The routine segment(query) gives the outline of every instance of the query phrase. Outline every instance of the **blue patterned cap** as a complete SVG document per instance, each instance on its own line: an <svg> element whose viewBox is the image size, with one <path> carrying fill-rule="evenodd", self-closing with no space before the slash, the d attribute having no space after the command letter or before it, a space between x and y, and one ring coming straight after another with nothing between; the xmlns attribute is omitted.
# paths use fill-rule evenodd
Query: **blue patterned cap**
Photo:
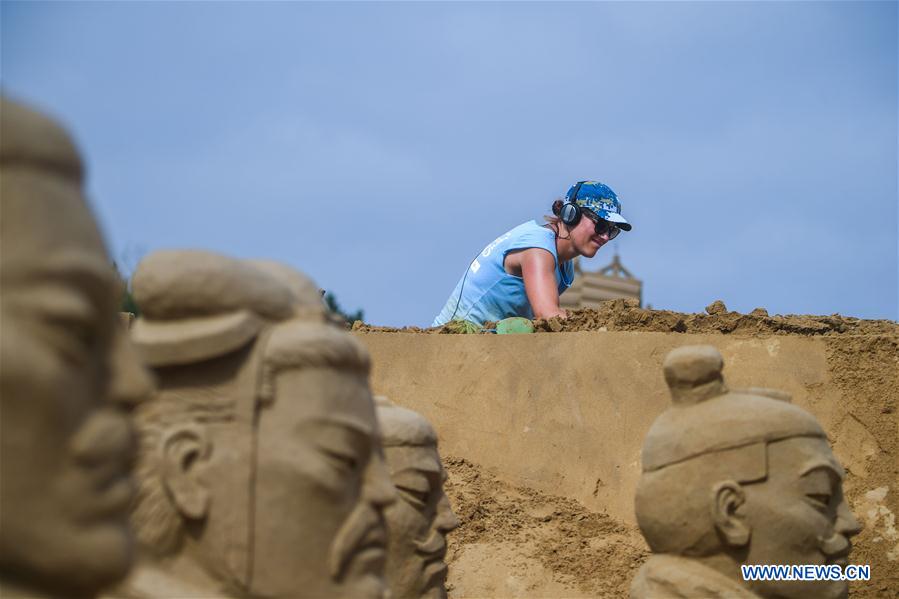
<svg viewBox="0 0 899 599"><path fill-rule="evenodd" d="M629 231L633 228L621 214L621 206L617 196L613 190L603 183L595 181L582 181L578 189L578 184L573 185L566 195L567 201L572 202L581 207L591 210L600 218L613 223L623 230ZM577 197L573 199L574 190L577 189Z"/></svg>

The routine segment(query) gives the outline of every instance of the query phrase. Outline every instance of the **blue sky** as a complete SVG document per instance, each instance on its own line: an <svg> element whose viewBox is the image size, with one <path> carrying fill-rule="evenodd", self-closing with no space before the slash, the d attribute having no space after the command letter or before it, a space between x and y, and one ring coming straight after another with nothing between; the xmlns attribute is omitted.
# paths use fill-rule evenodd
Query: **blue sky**
<svg viewBox="0 0 899 599"><path fill-rule="evenodd" d="M475 254L498 235L526 220L542 216L576 179L599 179L614 188L633 227L584 266L599 269L617 248L625 265L645 282L644 299L657 308L698 311L717 298L733 309L897 319L897 6L896 2L335 3L2 2L2 89L59 117L75 135L89 166L88 190L116 258L130 268L142 253L169 247L209 248L235 256L276 258L308 273L350 310L364 308L369 323L428 325Z"/></svg>

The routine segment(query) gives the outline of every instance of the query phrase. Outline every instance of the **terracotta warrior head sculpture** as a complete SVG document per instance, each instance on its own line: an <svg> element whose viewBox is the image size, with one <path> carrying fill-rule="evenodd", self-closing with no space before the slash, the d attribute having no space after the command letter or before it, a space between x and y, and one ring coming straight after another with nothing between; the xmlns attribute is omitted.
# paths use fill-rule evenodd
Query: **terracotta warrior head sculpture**
<svg viewBox="0 0 899 599"><path fill-rule="evenodd" d="M814 416L790 403L788 394L768 389L727 390L722 377L723 359L712 346L691 346L673 350L665 360L664 371L674 404L656 419L645 439L642 455L642 474L636 494L636 515L641 530L654 555L642 566L631 587L632 598L669 597L846 597L847 584L839 581L744 581L740 566L756 564L799 565L846 564L851 546L849 538L861 530L842 493L843 469L835 459L822 429Z"/></svg>
<svg viewBox="0 0 899 599"><path fill-rule="evenodd" d="M150 380L131 349L118 315L119 289L103 240L82 192L83 170L79 155L67 133L53 121L17 103L0 99L0 336L0 594L4 596L90 596L125 575L132 562L132 537L128 523L128 508L134 492L130 474L134 443L128 412L151 391Z"/></svg>
<svg viewBox="0 0 899 599"><path fill-rule="evenodd" d="M394 405L385 398L377 397L376 402L385 456L392 480L398 492L399 500L387 508L386 515L389 531L387 574L392 596L401 599L417 597L446 597L445 583L447 570L444 560L446 552L446 534L458 527L459 523L443 490L445 475L437 449L437 436L429 422L416 412Z"/></svg>
<svg viewBox="0 0 899 599"><path fill-rule="evenodd" d="M143 560L123 592L132 596L379 597L385 593L386 532L382 511L395 497L378 443L379 434L368 383L369 356L360 343L332 323L315 284L300 273L276 263L241 261L202 251L173 251L152 253L139 266L133 278L134 295L143 313L133 326L132 337L158 376L160 391L135 414L141 440L138 472L140 487L133 518L140 541L152 556Z"/></svg>

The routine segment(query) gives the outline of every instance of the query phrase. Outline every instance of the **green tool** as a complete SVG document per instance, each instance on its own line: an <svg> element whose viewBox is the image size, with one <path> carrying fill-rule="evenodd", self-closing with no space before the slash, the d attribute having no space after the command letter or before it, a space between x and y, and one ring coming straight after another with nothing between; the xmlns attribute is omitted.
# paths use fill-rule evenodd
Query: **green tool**
<svg viewBox="0 0 899 599"><path fill-rule="evenodd" d="M496 326L496 334L516 334L533 333L535 329L532 321L526 318L520 317L511 317L499 321Z"/></svg>

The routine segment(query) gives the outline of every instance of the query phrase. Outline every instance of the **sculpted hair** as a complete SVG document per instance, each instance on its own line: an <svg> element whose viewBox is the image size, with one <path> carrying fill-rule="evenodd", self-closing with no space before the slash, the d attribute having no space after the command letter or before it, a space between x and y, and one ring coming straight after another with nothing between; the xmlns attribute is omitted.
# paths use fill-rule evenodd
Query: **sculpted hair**
<svg viewBox="0 0 899 599"><path fill-rule="evenodd" d="M135 470L138 487L132 510L131 520L141 545L161 556L172 553L180 547L184 530L182 518L169 498L161 476L164 456L163 447L166 433L172 426L189 422L206 424L233 420L233 403L219 398L205 397L192 397L192 393L174 393L164 397L157 397L136 415L135 421L139 431L139 457Z"/></svg>
<svg viewBox="0 0 899 599"><path fill-rule="evenodd" d="M410 446L436 446L438 441L436 432L428 421L420 414L412 410L395 405L384 396L375 396L376 409L381 431L381 443L384 448Z"/></svg>
<svg viewBox="0 0 899 599"><path fill-rule="evenodd" d="M650 472L644 472L639 480L635 501L635 510L637 521L643 535L653 552L698 557L716 554L722 551L723 547L712 518L710 506L715 483L731 480L744 485L767 479L767 444L762 443L722 451L708 453Z"/></svg>
<svg viewBox="0 0 899 599"><path fill-rule="evenodd" d="M162 477L166 436L174 427L193 424L202 426L235 421L236 401L233 380L216 383L222 372L235 373L247 353L245 349L226 356L190 365L156 369L156 373L162 385L152 399L138 406L133 419L139 442L138 457L134 472L137 483L137 490L130 518L140 544L157 555L166 555L176 552L181 544L184 532L183 518L169 497ZM184 384L191 380L195 381L195 385Z"/></svg>
<svg viewBox="0 0 899 599"><path fill-rule="evenodd" d="M160 381L160 390L155 397L139 406L135 413L134 421L139 435L139 454L135 472L138 488L132 511L132 522L140 544L159 555L176 553L182 542L185 530L185 521L168 495L162 476L166 433L175 426L229 423L235 420L237 384L234 376L248 356L250 348L246 347L223 357L183 366L158 368L156 373ZM295 320L275 325L264 348L261 366L265 375L255 401L258 408L276 400L274 380L280 370L307 368L330 368L367 375L370 367L369 353L356 338L328 324Z"/></svg>
<svg viewBox="0 0 899 599"><path fill-rule="evenodd" d="M356 338L332 325L298 320L283 323L273 330L264 351L264 376L261 394L263 401L268 402L274 399L274 382L279 371L288 369L311 368L331 368L364 376L370 373L370 358L367 350Z"/></svg>

